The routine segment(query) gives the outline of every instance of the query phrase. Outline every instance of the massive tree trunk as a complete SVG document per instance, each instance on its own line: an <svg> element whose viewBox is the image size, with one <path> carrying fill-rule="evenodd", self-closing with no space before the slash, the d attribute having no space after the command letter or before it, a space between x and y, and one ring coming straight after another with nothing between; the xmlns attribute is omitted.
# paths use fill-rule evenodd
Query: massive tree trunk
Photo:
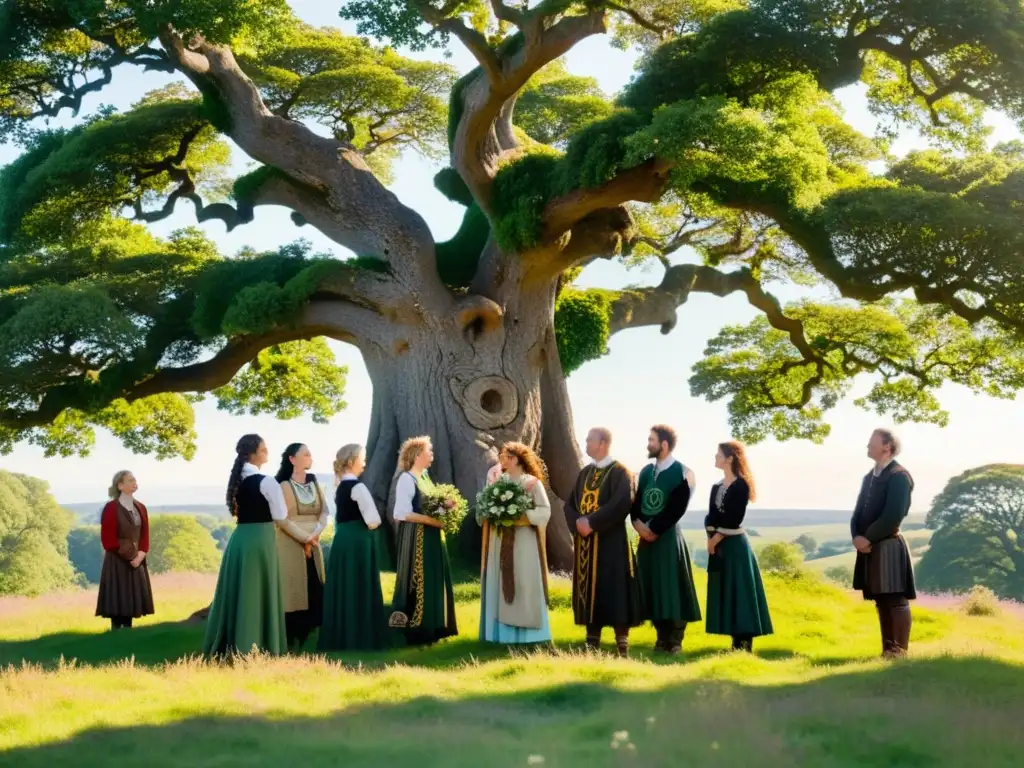
<svg viewBox="0 0 1024 768"><path fill-rule="evenodd" d="M573 544L562 514L561 500L569 493L580 466L564 380L558 359L553 327L554 286L521 289L516 300L503 307L482 296L468 295L452 303L450 314L424 312L417 317L394 322L389 343L364 343L359 345L373 385L373 397L365 479L381 508L390 516L397 454L404 439L425 434L432 438L436 456L430 473L437 481L454 483L472 504L502 443L518 440L538 451L549 467L553 512L547 535L551 564L554 569L569 570ZM469 519L460 538L459 552L470 558L479 553L480 537L475 521Z"/></svg>

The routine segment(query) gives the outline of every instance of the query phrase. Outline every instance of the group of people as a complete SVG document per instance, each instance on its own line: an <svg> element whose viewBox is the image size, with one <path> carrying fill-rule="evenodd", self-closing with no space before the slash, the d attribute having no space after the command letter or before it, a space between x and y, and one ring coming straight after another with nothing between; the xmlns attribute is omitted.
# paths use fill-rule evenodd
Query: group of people
<svg viewBox="0 0 1024 768"><path fill-rule="evenodd" d="M335 537L325 564L319 538L329 524L328 504L311 470L312 456L304 444L288 446L276 477L260 473L270 454L259 435L245 435L238 443L225 500L237 523L223 557L204 642L204 653L215 656L258 648L275 654L302 647L316 627L320 651L379 650L394 644L427 645L458 634L450 563L440 520L424 513L422 503L433 487L428 470L434 460L430 437L409 438L400 448L393 512L396 534L396 580L389 613L384 604L380 580L382 519L369 489L359 480L365 464L365 450L358 444L344 445L335 459ZM572 605L575 624L585 627L587 647L599 648L603 629L611 626L618 655L628 655L630 630L649 620L656 630L655 652L680 654L687 625L702 620L689 552L680 524L696 487L695 473L673 456L678 436L668 425L651 428L646 449L652 461L635 477L611 456L612 434L601 427L589 431L585 449L592 462L581 471L563 507L574 542ZM551 513L545 464L526 444L505 444L484 482L511 481L520 484L533 502L509 528L483 524L479 637L483 641L507 644L551 643L545 540ZM898 530L910 507L913 479L895 459L901 446L891 431L875 430L867 447L875 466L864 479L850 524L857 557L853 587L877 605L884 656L901 655L908 649L911 620L908 600L916 597L910 553ZM704 524L709 553L705 626L708 633L730 636L735 650L751 651L754 638L773 634L772 622L757 561L743 526L747 507L757 494L743 444L732 441L719 444L714 463L723 477L711 487ZM133 619L154 612L147 565L148 513L134 497L138 485L129 471L116 474L102 516L103 566L97 609L116 629L131 626ZM636 533L635 550L627 529Z"/></svg>

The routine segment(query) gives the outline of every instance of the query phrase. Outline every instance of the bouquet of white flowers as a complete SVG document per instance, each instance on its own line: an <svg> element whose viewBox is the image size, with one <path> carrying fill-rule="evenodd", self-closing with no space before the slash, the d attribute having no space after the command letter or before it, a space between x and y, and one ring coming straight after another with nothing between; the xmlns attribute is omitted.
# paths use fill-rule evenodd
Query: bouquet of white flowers
<svg viewBox="0 0 1024 768"><path fill-rule="evenodd" d="M484 488L478 495L476 501L476 520L481 524L485 521L499 529L512 527L523 514L535 507L534 496L519 483L504 475L494 483Z"/></svg>
<svg viewBox="0 0 1024 768"><path fill-rule="evenodd" d="M468 504L455 486L444 484L439 484L433 486L423 493L422 512L426 515L441 520L445 534L454 535L458 533L463 519L468 511Z"/></svg>

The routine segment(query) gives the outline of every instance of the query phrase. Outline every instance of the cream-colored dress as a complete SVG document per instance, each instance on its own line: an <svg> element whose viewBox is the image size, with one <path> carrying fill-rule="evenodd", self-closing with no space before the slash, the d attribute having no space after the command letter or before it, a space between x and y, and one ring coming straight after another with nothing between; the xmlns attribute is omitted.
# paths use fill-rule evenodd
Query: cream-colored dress
<svg viewBox="0 0 1024 768"><path fill-rule="evenodd" d="M525 643L542 642L551 639L548 617L546 578L547 572L545 541L546 528L551 516L550 503L543 483L531 475L524 475L520 481L533 496L535 507L526 514L520 525L500 534L486 525L484 532L484 547L482 567L480 640L507 643ZM512 562L514 573L514 595L510 602L503 583L501 563L502 536L514 535Z"/></svg>
<svg viewBox="0 0 1024 768"><path fill-rule="evenodd" d="M304 486L287 479L281 485L288 513L287 519L278 521L276 545L280 564L285 614L309 609L306 560L304 549L305 542L326 529L329 519L329 510L318 484L312 482ZM325 581L323 553L318 543L313 549L313 559L321 584Z"/></svg>

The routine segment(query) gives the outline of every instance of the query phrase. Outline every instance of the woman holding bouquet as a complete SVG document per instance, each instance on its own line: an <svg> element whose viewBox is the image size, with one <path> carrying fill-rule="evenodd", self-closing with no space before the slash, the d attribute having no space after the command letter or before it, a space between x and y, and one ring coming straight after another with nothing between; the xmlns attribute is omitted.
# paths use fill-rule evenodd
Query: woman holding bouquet
<svg viewBox="0 0 1024 768"><path fill-rule="evenodd" d="M551 641L547 601L545 530L551 515L550 503L544 486L545 470L539 457L528 447L520 443L508 443L503 448L498 457L503 473L482 491L477 501L478 517L483 529L483 546L481 570L481 604L480 637L482 641L510 644L542 643Z"/></svg>
<svg viewBox="0 0 1024 768"><path fill-rule="evenodd" d="M449 561L445 543L442 537L443 520L423 514L422 506L424 497L433 486L425 472L434 459L429 437L414 437L405 441L399 452L399 470L401 474L396 484L394 518L398 525L396 579L390 625L403 631L409 645L429 645L439 640L458 634Z"/></svg>

